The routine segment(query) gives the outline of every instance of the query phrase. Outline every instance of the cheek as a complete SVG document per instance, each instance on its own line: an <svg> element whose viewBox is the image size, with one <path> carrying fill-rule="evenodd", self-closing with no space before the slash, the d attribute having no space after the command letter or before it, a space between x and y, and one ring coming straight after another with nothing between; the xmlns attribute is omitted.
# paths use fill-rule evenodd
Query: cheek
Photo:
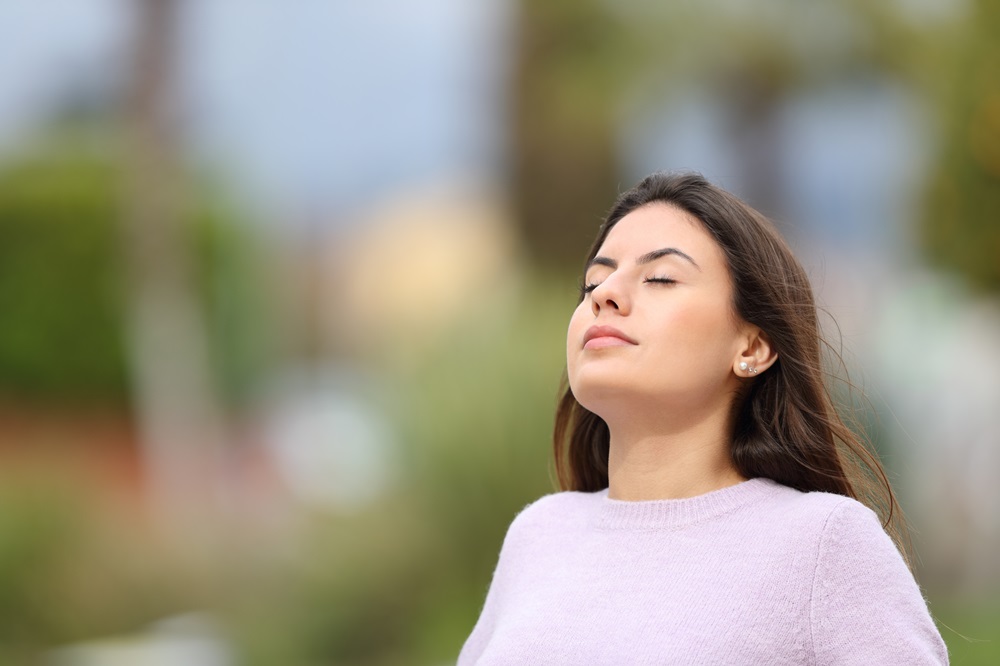
<svg viewBox="0 0 1000 666"><path fill-rule="evenodd" d="M589 306L587 301L583 300L574 311L570 318L567 330L566 348L567 350L567 364L572 363L572 359L576 350L580 347L585 330L588 323Z"/></svg>
<svg viewBox="0 0 1000 666"><path fill-rule="evenodd" d="M657 356L669 357L664 361L687 368L692 372L704 374L716 365L728 366L735 336L728 307L722 304L691 301L686 307L679 307L657 324L661 332L656 351Z"/></svg>

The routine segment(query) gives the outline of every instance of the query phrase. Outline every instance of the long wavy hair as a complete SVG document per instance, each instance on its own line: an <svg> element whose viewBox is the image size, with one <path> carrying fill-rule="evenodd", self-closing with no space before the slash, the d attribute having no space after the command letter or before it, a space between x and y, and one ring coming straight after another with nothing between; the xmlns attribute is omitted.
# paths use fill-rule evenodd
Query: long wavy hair
<svg viewBox="0 0 1000 666"><path fill-rule="evenodd" d="M619 196L599 230L584 266L590 264L613 227L630 212L651 203L665 203L688 213L701 223L722 249L734 287L733 308L740 318L760 328L770 339L778 360L762 374L748 379L733 407L735 418L731 455L737 470L746 478L763 477L802 491L824 491L858 499L877 512L905 558L909 550L905 527L893 490L878 459L858 433L847 426L834 405L825 377L821 355L822 341L813 293L807 274L770 220L739 199L696 174L655 173ZM610 433L605 421L578 403L564 374L555 420L554 449L556 474L561 489L590 492L607 488ZM841 355L827 345L838 360Z"/></svg>

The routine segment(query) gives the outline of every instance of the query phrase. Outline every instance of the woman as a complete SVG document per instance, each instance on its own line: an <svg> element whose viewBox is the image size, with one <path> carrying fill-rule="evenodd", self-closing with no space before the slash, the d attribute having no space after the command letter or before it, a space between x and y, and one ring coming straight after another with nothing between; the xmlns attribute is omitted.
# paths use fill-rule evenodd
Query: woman
<svg viewBox="0 0 1000 666"><path fill-rule="evenodd" d="M880 465L839 418L824 387L816 309L806 274L772 224L747 205L696 175L654 174L617 199L587 258L581 298L567 328L567 386L556 415L555 456L562 492L544 497L521 511L508 530L481 616L459 655L459 664L947 664L947 651L906 563L867 502L893 516L894 498Z"/></svg>

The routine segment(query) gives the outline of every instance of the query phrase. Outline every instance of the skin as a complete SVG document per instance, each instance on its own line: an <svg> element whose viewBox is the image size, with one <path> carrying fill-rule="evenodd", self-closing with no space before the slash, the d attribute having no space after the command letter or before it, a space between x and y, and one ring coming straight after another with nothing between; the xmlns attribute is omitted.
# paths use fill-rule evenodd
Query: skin
<svg viewBox="0 0 1000 666"><path fill-rule="evenodd" d="M674 499L694 496L745 481L731 462L730 449L733 435L732 406L745 384L756 376L738 366L743 361L763 373L777 358L765 333L739 318L732 309L732 280L721 248L696 219L669 204L653 203L632 211L614 226L596 255L617 265L590 265L585 276L586 285L597 285L584 298L571 317L567 337L567 372L575 399L606 422L610 429L609 498L628 500ZM615 327L635 343L599 338L584 346L585 334L594 325ZM663 248L676 248L691 258L694 263L674 253L640 264L641 256ZM671 283L649 281L669 278Z"/></svg>

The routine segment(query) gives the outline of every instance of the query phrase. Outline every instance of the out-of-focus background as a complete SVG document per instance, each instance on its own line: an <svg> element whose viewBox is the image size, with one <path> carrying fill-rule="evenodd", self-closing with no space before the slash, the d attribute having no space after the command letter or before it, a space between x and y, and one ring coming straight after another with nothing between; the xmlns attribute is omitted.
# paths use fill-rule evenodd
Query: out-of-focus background
<svg viewBox="0 0 1000 666"><path fill-rule="evenodd" d="M564 337L584 253L614 195L654 169L696 169L774 218L810 270L831 339L869 399L859 412L892 475L912 526L916 569L955 664L1000 664L1000 23L1000 5L990 0L701 0L456 0L333 2L314 0L3 0L0 14L0 664L433 665L452 663L478 615L506 526L523 505L552 489L549 432L564 361Z"/></svg>

